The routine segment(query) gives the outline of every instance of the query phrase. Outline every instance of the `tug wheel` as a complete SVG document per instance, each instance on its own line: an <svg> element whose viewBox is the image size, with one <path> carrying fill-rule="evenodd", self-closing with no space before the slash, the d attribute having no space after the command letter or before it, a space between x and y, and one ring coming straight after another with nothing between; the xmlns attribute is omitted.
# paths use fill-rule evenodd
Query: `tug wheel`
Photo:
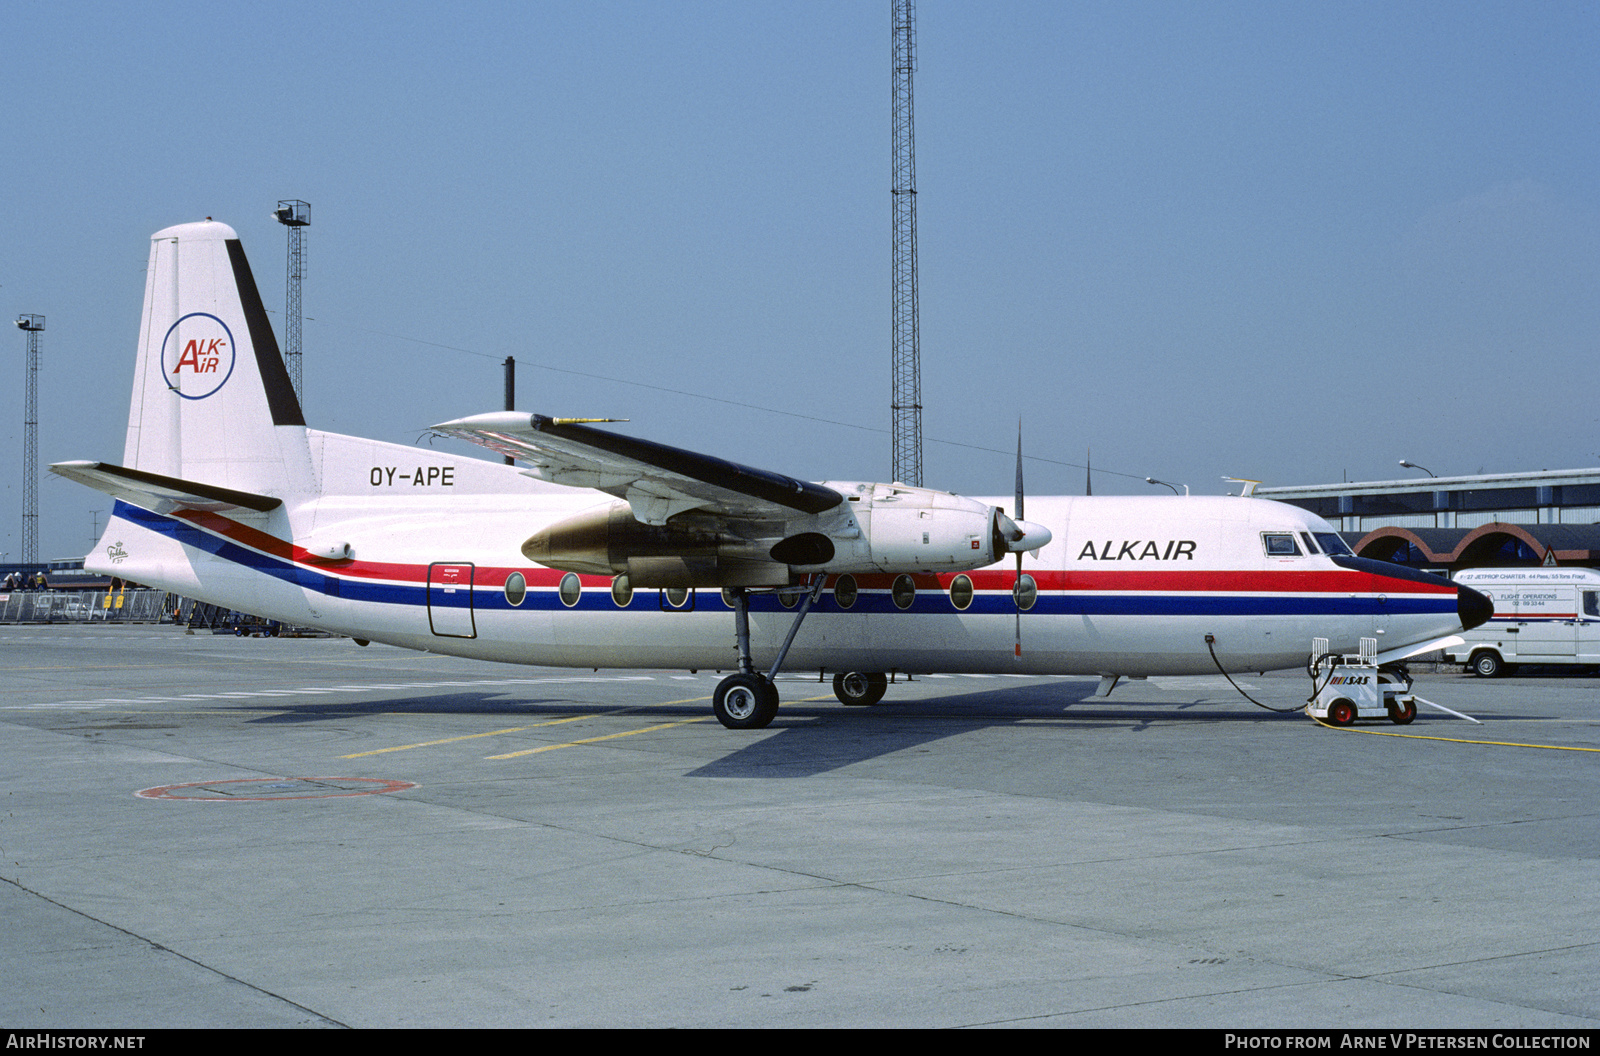
<svg viewBox="0 0 1600 1056"><path fill-rule="evenodd" d="M1394 724L1401 725L1408 725L1415 719L1417 712L1415 701L1407 701L1402 707L1394 704L1389 705L1389 717Z"/></svg>
<svg viewBox="0 0 1600 1056"><path fill-rule="evenodd" d="M1337 698L1328 707L1326 720L1329 725L1340 727L1348 727L1354 724L1357 716L1357 709L1353 702L1346 698Z"/></svg>

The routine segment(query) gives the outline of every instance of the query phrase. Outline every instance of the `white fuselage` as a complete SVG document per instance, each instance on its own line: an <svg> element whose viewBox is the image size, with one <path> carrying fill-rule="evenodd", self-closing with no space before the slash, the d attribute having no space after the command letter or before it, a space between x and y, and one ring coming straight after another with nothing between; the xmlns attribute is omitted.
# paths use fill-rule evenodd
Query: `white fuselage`
<svg viewBox="0 0 1600 1056"><path fill-rule="evenodd" d="M86 568L240 611L394 645L498 661L547 665L751 670L774 662L794 622L795 595L750 594L750 656L738 657L735 609L747 589L824 581L786 660L787 669L866 673L991 672L1126 675L1282 668L1302 663L1315 636L1353 653L1362 637L1379 637L1382 651L1455 633L1463 619L1451 583L1350 557L1325 522L1292 506L1246 498L1032 498L1027 522L989 503L905 485L819 484L558 419L509 411L474 416L433 427L516 458L520 467L308 429L236 231L210 220L166 228L153 234L122 463L71 461L51 468L118 500ZM747 729L765 725L776 702L759 681L744 682L725 721ZM1463 591L1474 619L1487 619L1487 601Z"/></svg>
<svg viewBox="0 0 1600 1056"><path fill-rule="evenodd" d="M531 534L576 512L613 501L597 492L548 484L496 463L307 430L321 490L268 513L151 512L121 501L87 567L257 615L410 648L504 662L564 666L735 669L732 608L715 588L691 591L680 606L659 588L615 593L613 577L567 573L528 562L519 549ZM1037 595L1018 601L1015 557L963 574L913 575L910 594L889 574L856 576L853 602L833 575L803 625L784 666L789 670L1081 674L1178 674L1216 671L1205 637L1228 670L1264 670L1302 665L1313 637L1327 637L1335 651L1355 651L1358 638L1378 636L1382 650L1459 631L1455 587L1379 576L1317 552L1306 535L1332 531L1320 518L1289 505L1244 498L1034 497L1027 502L1030 518L1050 529L1052 541L1020 562ZM751 603L752 654L758 666L775 654L795 615L773 595L756 594ZM1269 557L1264 537L1295 538L1299 554Z"/></svg>

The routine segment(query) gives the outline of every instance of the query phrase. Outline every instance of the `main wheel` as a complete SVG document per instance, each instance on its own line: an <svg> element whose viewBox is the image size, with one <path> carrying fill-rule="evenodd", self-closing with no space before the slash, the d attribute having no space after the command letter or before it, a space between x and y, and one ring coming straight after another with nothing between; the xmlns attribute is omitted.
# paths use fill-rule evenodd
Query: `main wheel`
<svg viewBox="0 0 1600 1056"><path fill-rule="evenodd" d="M1499 655L1492 652L1481 652L1472 657L1469 666L1473 673L1479 677L1490 678L1497 677L1504 673L1504 665Z"/></svg>
<svg viewBox="0 0 1600 1056"><path fill-rule="evenodd" d="M888 682L885 673L842 672L835 675L833 681L833 689L839 701L848 706L869 706L877 703L885 694Z"/></svg>
<svg viewBox="0 0 1600 1056"><path fill-rule="evenodd" d="M719 722L729 729L759 729L767 727L775 716L779 705L779 696L775 687L762 675L739 673L725 678L718 684L713 697L713 710Z"/></svg>
<svg viewBox="0 0 1600 1056"><path fill-rule="evenodd" d="M1353 702L1345 698L1340 698L1333 701L1329 706L1326 720L1329 725L1340 727L1347 727L1353 725L1357 716L1357 709Z"/></svg>
<svg viewBox="0 0 1600 1056"><path fill-rule="evenodd" d="M1415 719L1417 712L1415 701L1408 700L1403 707L1390 704L1389 709L1389 716L1392 722L1398 725L1408 725Z"/></svg>

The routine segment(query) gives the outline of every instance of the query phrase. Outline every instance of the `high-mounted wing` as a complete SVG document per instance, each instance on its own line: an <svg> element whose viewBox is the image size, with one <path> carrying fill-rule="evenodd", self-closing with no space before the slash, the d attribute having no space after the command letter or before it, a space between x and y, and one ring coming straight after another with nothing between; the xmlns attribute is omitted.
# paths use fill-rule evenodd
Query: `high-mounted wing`
<svg viewBox="0 0 1600 1056"><path fill-rule="evenodd" d="M434 433L468 440L526 464L528 473L553 483L598 489L626 500L638 522L660 526L676 514L695 509L743 519L787 519L799 514L819 514L840 505L844 497L829 487L663 444L637 439L569 421L520 412L492 412L432 426Z"/></svg>

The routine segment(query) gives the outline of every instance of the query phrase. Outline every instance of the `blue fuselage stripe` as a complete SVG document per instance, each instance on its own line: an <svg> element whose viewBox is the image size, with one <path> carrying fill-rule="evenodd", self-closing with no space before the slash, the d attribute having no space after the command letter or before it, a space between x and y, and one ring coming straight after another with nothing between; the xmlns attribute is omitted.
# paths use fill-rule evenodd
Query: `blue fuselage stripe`
<svg viewBox="0 0 1600 1056"><path fill-rule="evenodd" d="M1453 593L1414 598L1340 594L1110 594L1042 592L1026 615L1077 616L1357 616L1454 614L1458 601ZM396 584L332 575L251 549L182 520L149 512L119 499L112 514L221 559L323 595L352 601L421 606L430 604L429 590L424 584ZM839 607L830 592L812 610L817 613L896 614L904 612L920 614L1016 615L1017 609L1010 593L978 593L966 610L957 610L944 592L918 592L909 609L898 608L889 593L862 591L848 611ZM446 594L435 588L431 602L434 607L472 608L479 611L620 611L607 590L586 590L574 606L563 605L555 589L529 589L521 604L513 607L498 588L476 588ZM656 590L636 590L627 611L652 611L660 607ZM728 611L717 591L698 591L695 608L705 612L710 601L717 612ZM752 612L787 611L773 595L752 595Z"/></svg>

